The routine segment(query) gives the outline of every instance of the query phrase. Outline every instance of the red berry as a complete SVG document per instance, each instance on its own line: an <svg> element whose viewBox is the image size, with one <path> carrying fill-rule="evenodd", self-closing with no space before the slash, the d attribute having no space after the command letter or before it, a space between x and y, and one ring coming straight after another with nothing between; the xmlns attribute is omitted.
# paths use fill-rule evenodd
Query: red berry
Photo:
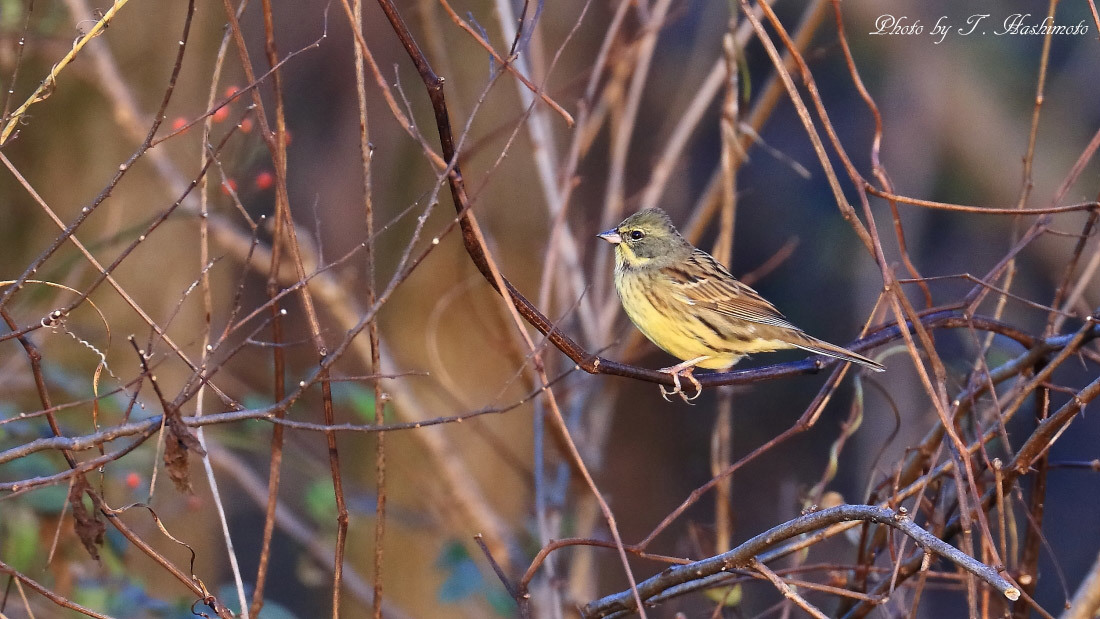
<svg viewBox="0 0 1100 619"><path fill-rule="evenodd" d="M272 172L268 171L263 171L256 175L254 182L256 189L261 191L269 189L274 185L275 178Z"/></svg>

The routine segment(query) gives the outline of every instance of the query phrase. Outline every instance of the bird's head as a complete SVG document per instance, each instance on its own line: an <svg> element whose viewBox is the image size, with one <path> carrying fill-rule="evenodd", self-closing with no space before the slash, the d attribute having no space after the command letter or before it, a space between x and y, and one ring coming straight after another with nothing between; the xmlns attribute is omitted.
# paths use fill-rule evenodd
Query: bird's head
<svg viewBox="0 0 1100 619"><path fill-rule="evenodd" d="M665 212L657 208L647 208L628 217L617 226L597 235L615 246L617 260L622 267L635 268L646 266L655 266L660 267L684 258L692 251L692 247L678 232Z"/></svg>

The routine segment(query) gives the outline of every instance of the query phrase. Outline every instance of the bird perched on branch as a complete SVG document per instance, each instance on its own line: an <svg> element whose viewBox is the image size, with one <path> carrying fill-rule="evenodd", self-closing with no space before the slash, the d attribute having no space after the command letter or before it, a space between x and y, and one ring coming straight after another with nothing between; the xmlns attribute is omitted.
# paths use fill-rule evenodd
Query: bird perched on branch
<svg viewBox="0 0 1100 619"><path fill-rule="evenodd" d="M615 285L625 311L637 328L656 345L684 362L661 370L672 375L675 387L669 392L661 385L662 396L678 395L687 403L701 394L701 386L691 373L697 368L726 370L749 354L796 348L859 364L876 371L884 371L884 366L858 354L808 335L790 322L771 304L750 287L738 281L711 255L694 247L680 235L665 212L654 207L632 214L617 226L597 235L615 246ZM689 397L681 388L680 377L686 378L695 388L695 395Z"/></svg>

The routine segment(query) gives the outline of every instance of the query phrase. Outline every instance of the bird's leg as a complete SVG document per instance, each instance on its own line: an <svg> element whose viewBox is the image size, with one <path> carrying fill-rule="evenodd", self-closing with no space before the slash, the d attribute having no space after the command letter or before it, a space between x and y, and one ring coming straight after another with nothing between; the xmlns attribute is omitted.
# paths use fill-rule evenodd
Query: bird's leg
<svg viewBox="0 0 1100 619"><path fill-rule="evenodd" d="M702 386L698 380L693 376L693 372L697 364L710 359L710 356L704 355L667 368L663 368L657 371L671 374L675 388L667 391L663 385L658 385L664 399L671 402L669 395L679 395L684 402L689 404L701 395ZM680 382L680 376L685 377L691 384L694 388L695 392L693 396L686 395L682 389Z"/></svg>

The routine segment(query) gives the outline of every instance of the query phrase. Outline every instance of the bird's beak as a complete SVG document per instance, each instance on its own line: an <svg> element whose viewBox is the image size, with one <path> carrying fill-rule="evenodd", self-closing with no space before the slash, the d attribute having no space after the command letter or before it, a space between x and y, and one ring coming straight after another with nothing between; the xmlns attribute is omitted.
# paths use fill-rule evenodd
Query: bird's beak
<svg viewBox="0 0 1100 619"><path fill-rule="evenodd" d="M599 234L597 236L602 239L614 245L618 245L622 242L622 238L619 234L616 229L613 228Z"/></svg>

